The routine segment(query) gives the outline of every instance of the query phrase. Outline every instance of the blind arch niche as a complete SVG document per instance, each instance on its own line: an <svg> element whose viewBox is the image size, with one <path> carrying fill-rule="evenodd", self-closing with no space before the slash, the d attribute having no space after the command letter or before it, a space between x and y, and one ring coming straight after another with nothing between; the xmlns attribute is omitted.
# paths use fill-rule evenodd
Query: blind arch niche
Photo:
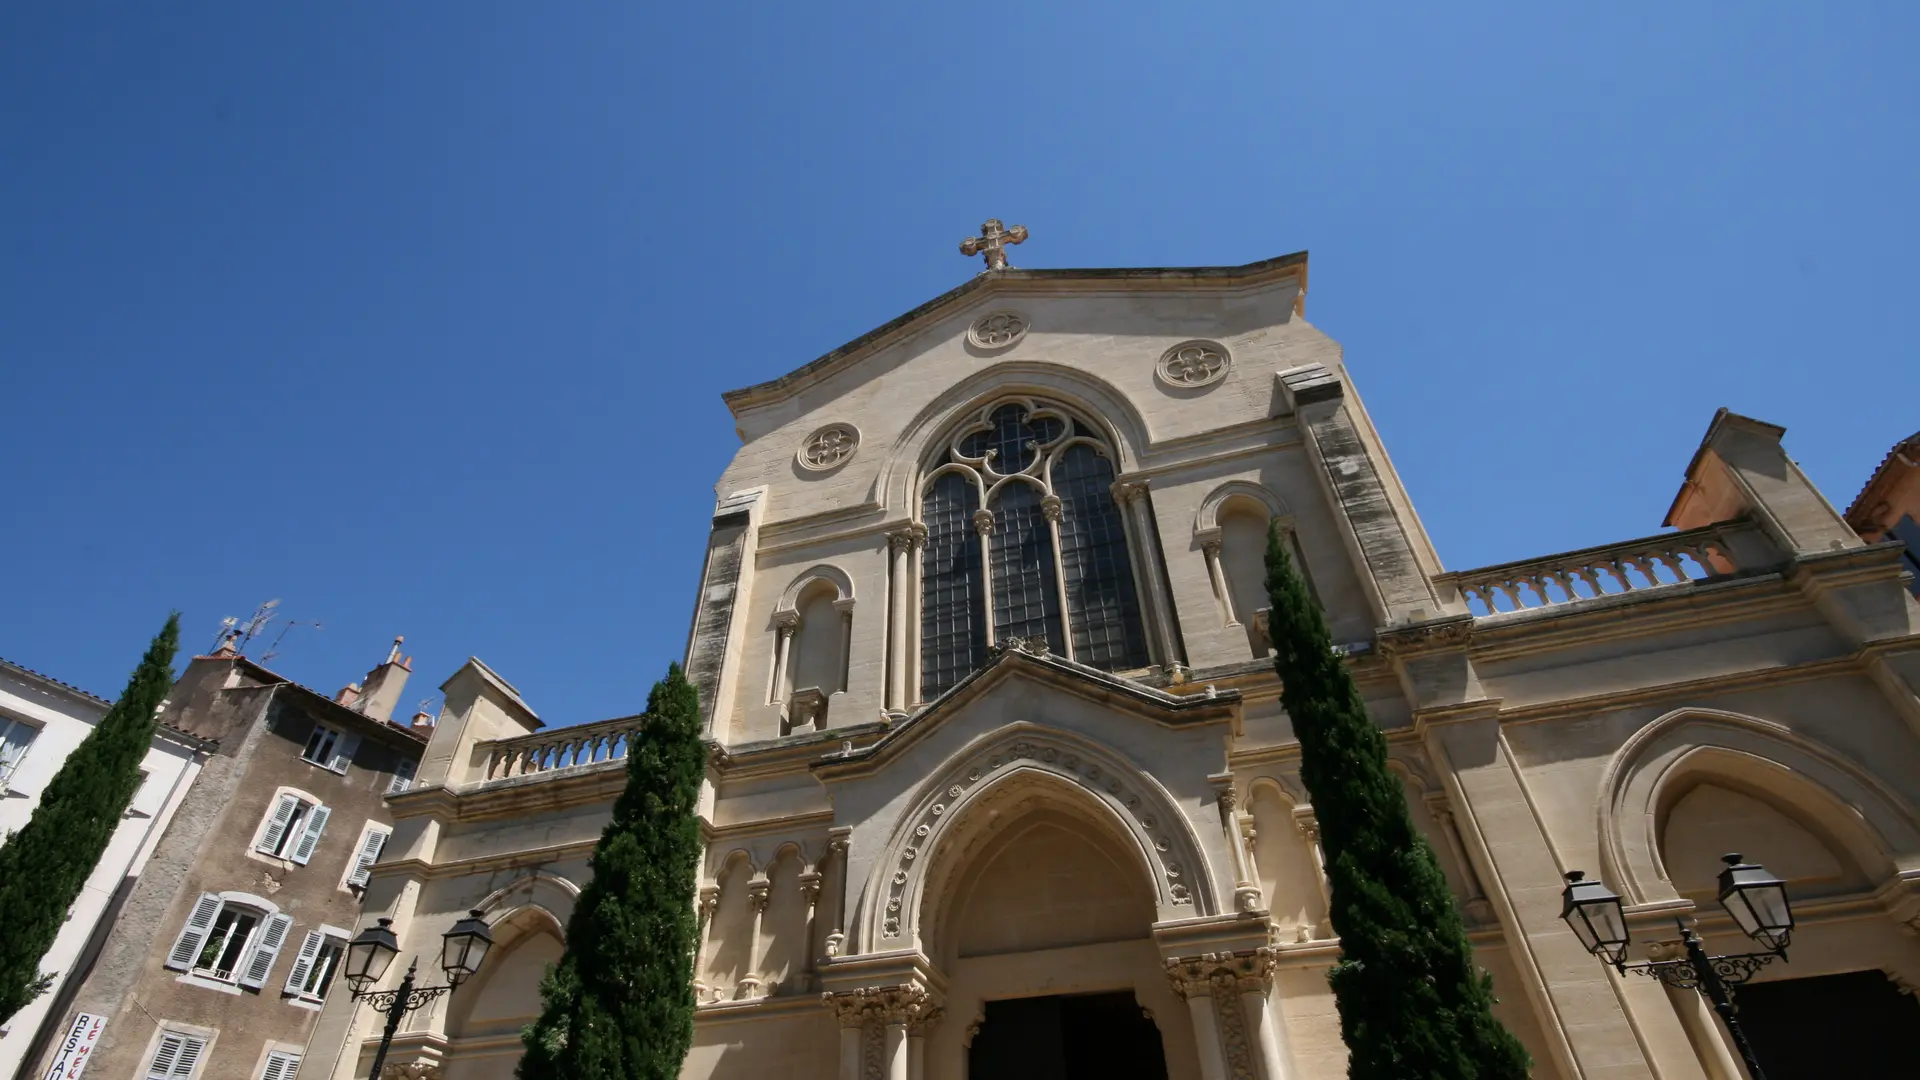
<svg viewBox="0 0 1920 1080"><path fill-rule="evenodd" d="M1112 490L1115 475L1113 447L1100 428L1056 403L1031 397L1004 398L970 413L942 444L920 488L920 515L926 534L921 586L921 696L930 701L984 662L989 646L1015 638L1044 641L1050 651L1107 671L1143 668L1149 661L1129 538Z"/></svg>

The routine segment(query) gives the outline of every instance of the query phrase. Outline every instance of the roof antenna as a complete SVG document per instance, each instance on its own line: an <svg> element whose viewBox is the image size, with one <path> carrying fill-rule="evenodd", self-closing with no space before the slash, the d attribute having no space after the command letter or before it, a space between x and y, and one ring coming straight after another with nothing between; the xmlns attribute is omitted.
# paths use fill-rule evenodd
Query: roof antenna
<svg viewBox="0 0 1920 1080"><path fill-rule="evenodd" d="M243 622L231 617L222 620L222 638L236 634L235 651L244 651L245 646L253 637L262 632L272 620L275 610L281 602L277 597L260 604L251 616Z"/></svg>
<svg viewBox="0 0 1920 1080"><path fill-rule="evenodd" d="M318 632L324 629L322 623L317 620L303 621L285 620L267 652L263 654L260 661L262 665L280 655L279 647L289 630L296 626L310 626Z"/></svg>
<svg viewBox="0 0 1920 1080"><path fill-rule="evenodd" d="M221 645L234 635L238 621L236 617L229 616L222 619L220 623L220 628L212 645L208 651L213 652L218 650Z"/></svg>

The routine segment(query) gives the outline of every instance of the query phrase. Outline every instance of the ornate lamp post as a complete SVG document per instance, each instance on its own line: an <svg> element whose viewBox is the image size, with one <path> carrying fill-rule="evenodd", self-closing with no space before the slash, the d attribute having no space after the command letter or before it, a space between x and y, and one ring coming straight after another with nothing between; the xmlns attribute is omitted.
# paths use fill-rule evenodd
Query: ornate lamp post
<svg viewBox="0 0 1920 1080"><path fill-rule="evenodd" d="M1765 1080L1764 1073L1737 1019L1730 988L1748 981L1760 968L1786 955L1794 922L1784 882L1736 853L1723 856L1724 867L1719 876L1718 901L1748 937L1765 948L1764 952L1709 956L1694 930L1679 924L1686 957L1661 961L1625 962L1630 937L1620 899L1599 880L1588 880L1582 870L1567 872L1562 916L1589 952L1624 973L1630 971L1654 977L1672 988L1697 990L1707 997L1726 1026L1752 1080Z"/></svg>
<svg viewBox="0 0 1920 1080"><path fill-rule="evenodd" d="M449 982L445 985L415 987L417 960L413 961L400 984L395 990L379 991L368 989L382 979L400 950L389 918L379 918L376 926L365 929L349 943L345 977L350 985L353 1000L367 1000L376 1012L388 1018L369 1078L379 1080L391 1043L403 1016L450 992L477 972L494 940L480 910L475 909L443 935L442 967Z"/></svg>

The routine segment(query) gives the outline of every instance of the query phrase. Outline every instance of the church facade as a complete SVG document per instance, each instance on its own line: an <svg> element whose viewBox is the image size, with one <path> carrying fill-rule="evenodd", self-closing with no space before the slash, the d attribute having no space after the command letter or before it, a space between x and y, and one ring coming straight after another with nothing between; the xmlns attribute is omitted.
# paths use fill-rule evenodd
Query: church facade
<svg viewBox="0 0 1920 1080"><path fill-rule="evenodd" d="M779 379L725 395L744 444L721 479L686 658L715 747L705 791L696 1038L685 1077L940 1080L1007 1075L1009 1060L1052 1062L1041 1074L1215 1080L1333 1080L1346 1065L1327 969L1337 959L1311 802L1265 644L1262 551L1269 524L1281 526L1389 743L1414 816L1441 860L1509 1025L1551 1080L1740 1080L1725 1034L1698 998L1601 965L1559 918L1564 874L1599 875L1625 899L1637 955L1670 951L1684 919L1723 951L1746 943L1713 899L1720 854L1739 850L1788 881L1799 920L1789 964L1770 964L1747 989L1757 1009L1854 993L1851 1024L1912 1015L1920 965L1920 617L1896 544L1864 542L1785 454L1780 428L1724 412L1713 418L1658 534L1473 571L1444 571L1367 411L1338 344L1304 320L1305 254L1233 268L1013 270L993 229L977 242L989 267L964 285ZM549 731L508 680L474 659L453 675L413 787L390 798L395 831L368 883L364 921L383 916L429 967L442 931L472 908L490 920L498 945L477 979L406 1018L389 1061L456 1080L507 1079L613 801L636 716ZM366 1075L379 1018L335 994L299 1067L302 1080Z"/></svg>

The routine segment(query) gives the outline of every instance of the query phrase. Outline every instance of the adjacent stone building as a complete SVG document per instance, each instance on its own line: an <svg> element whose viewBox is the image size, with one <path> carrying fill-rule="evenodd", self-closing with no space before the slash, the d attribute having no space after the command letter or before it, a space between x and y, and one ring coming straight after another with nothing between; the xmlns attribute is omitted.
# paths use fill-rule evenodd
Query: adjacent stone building
<svg viewBox="0 0 1920 1080"><path fill-rule="evenodd" d="M9 1077L54 1038L56 1023L79 984L73 975L91 962L153 850L214 744L161 722L142 765L143 779L124 817L72 907L58 937L40 962L40 970L57 976L46 992L0 1025L0 1077ZM28 824L42 793L74 751L104 717L112 702L21 666L0 659L0 839Z"/></svg>
<svg viewBox="0 0 1920 1080"><path fill-rule="evenodd" d="M346 941L357 925L367 874L393 828L384 800L412 783L426 738L422 730L390 720L410 669L397 640L387 661L333 699L291 682L225 647L191 661L170 695L166 723L214 747L122 907L99 956L61 1016L61 1032L82 1015L105 1020L83 1074L90 1080L217 1078L221 1080L285 1080L293 1075L320 1009L346 988L335 976ZM39 1053L34 1078L42 1077L61 1048L55 1043Z"/></svg>
<svg viewBox="0 0 1920 1080"><path fill-rule="evenodd" d="M1740 850L1788 879L1800 919L1790 963L1766 966L1741 1000L1782 1076L1884 1075L1920 1017L1908 990L1920 976L1920 617L1898 543L1865 541L1787 457L1779 427L1721 411L1680 480L1663 532L1475 570L1444 570L1361 399L1358 384L1401 358L1356 358L1304 319L1305 254L1231 268L1011 270L990 228L987 272L779 379L725 395L744 445L721 478L687 656L715 746L705 798L696 1042L683 1075L700 1080L956 1080L1038 1061L1042 1074L1189 1080L1335 1080L1346 1060L1325 971L1335 958L1313 808L1265 646L1260 545L1270 524L1286 533L1381 727L1419 825L1439 854L1508 1023L1531 1051L1541 1080L1740 1080L1723 1031L1697 998L1601 965L1559 918L1564 872L1598 873L1625 897L1641 950L1669 951L1684 920L1720 949L1747 945L1712 899L1720 853ZM430 969L442 933L471 907L486 913L499 944L475 980L408 1017L391 1061L454 1080L507 1079L622 777L634 716L548 731L507 680L473 660L452 676L414 787L390 797L395 835L370 877L364 920L385 916ZM371 1013L332 994L299 1070L303 1080L364 1076L378 1031ZM200 988L154 955L115 971L178 1010ZM117 1076L168 1026L124 1024ZM179 926L203 886L182 883L156 919ZM233 814L264 828L265 794Z"/></svg>

